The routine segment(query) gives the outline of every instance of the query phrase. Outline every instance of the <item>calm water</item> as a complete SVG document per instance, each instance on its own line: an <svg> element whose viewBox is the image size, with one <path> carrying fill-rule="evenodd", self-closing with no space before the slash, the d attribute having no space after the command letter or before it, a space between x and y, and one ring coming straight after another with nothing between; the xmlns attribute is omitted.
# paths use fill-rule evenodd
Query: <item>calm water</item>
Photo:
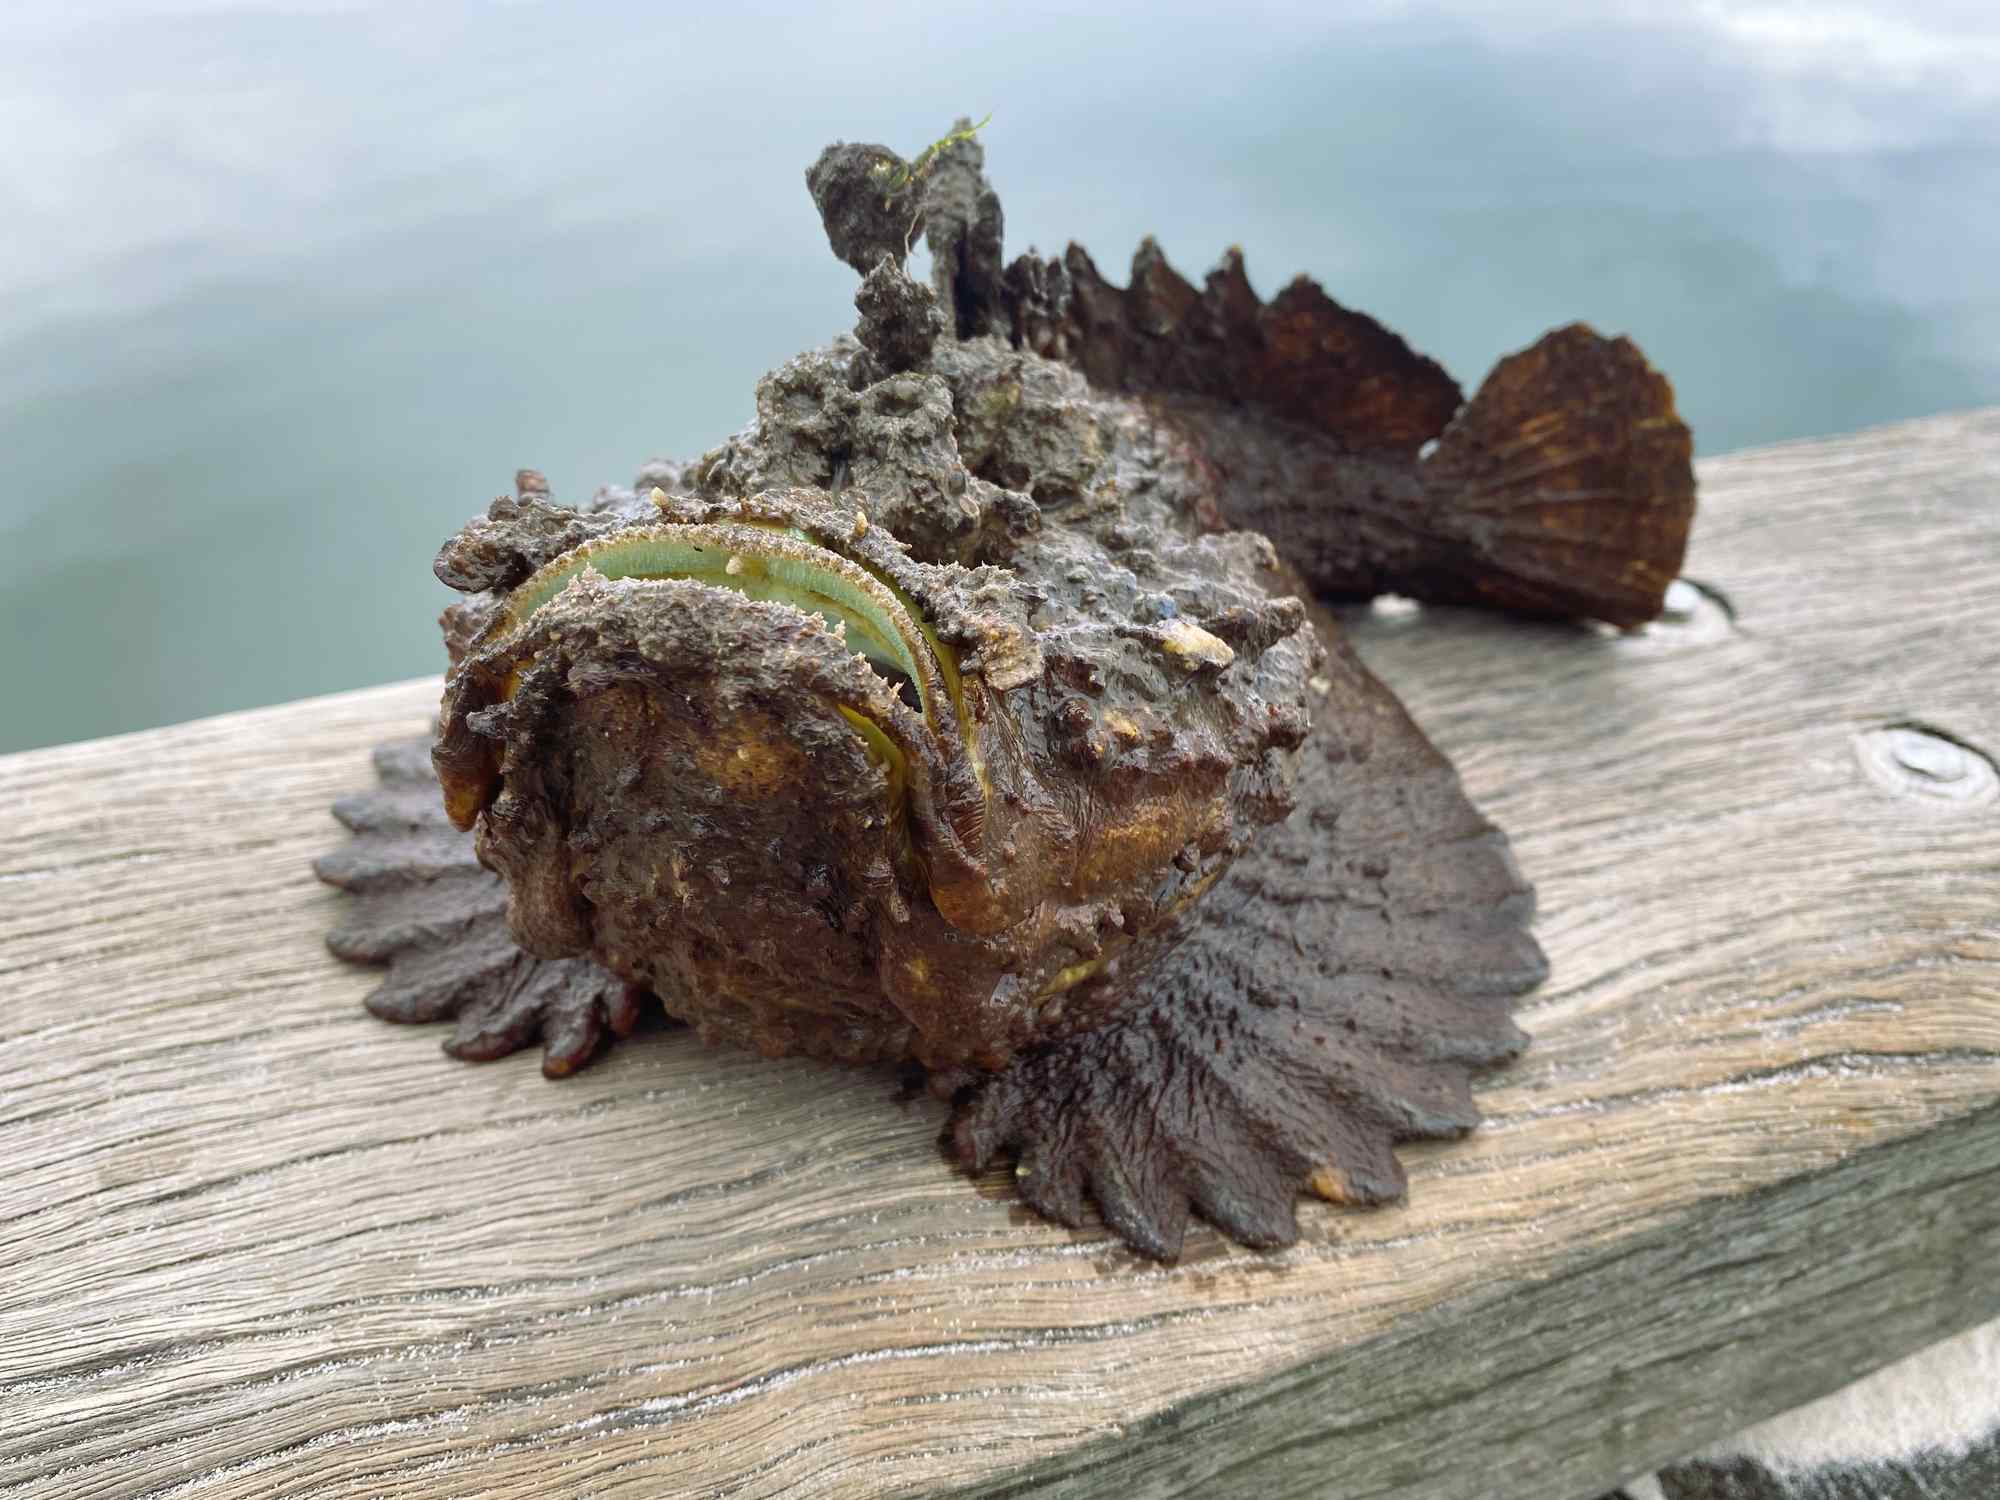
<svg viewBox="0 0 2000 1500"><path fill-rule="evenodd" d="M637 0L466 5L417 0L9 0L0 13L0 395L0 750L112 732L435 670L435 546L528 464L574 499L658 454L692 455L743 422L760 371L849 323L852 275L825 252L800 175L823 141L840 135L916 148L962 111L981 116L1013 250L1080 239L1109 270L1149 231L1191 275L1237 241L1266 293L1303 269L1474 383L1498 355L1573 317L1632 334L1672 377L1704 453L2000 400L2000 21L1989 4L1534 6L1499 19L1493 5L1131 5L1081 20L1018 4L1004 21L962 4L776 5L694 23Z"/></svg>

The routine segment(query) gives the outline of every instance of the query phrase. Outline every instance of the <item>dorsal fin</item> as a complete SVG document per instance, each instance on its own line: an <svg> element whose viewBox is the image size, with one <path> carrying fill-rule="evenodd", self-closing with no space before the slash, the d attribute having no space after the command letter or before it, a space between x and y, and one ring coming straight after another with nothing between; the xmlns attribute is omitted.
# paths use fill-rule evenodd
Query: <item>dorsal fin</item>
<svg viewBox="0 0 2000 1500"><path fill-rule="evenodd" d="M1308 277L1297 277L1267 304L1259 300L1249 282L1240 250L1232 247L1198 290L1176 272L1150 237L1135 252L1129 285L1121 289L1105 279L1082 247L1072 244L1060 262L1017 261L1008 274L1016 341L1074 363L1101 389L1125 392L1193 395L1248 407L1308 429L1352 454L1413 455L1424 442L1440 434L1464 399L1458 385L1442 368L1374 319L1338 304ZM1054 296L1020 293L1057 285Z"/></svg>

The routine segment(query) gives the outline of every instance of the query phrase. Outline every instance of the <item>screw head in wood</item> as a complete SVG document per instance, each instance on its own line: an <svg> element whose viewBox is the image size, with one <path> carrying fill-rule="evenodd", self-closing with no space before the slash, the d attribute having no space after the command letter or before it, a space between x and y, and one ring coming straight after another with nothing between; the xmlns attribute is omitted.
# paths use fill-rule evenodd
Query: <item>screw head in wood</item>
<svg viewBox="0 0 2000 1500"><path fill-rule="evenodd" d="M1873 781L1894 794L1954 810L1990 804L2000 799L2000 769L1987 753L1941 730L1911 722L1872 729L1855 737L1858 760Z"/></svg>

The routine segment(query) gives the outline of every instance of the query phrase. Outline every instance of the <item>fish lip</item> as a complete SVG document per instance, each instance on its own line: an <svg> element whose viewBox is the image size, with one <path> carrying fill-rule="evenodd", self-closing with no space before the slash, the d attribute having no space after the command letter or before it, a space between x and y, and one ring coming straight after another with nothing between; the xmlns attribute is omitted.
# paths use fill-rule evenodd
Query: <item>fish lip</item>
<svg viewBox="0 0 2000 1500"><path fill-rule="evenodd" d="M820 616L863 658L901 671L915 686L924 726L941 746L964 721L961 690L955 666L918 605L888 578L794 526L770 518L739 518L693 522L663 521L587 541L552 560L512 591L479 643L482 649L497 646L526 627L535 614L587 571L606 579L687 580Z"/></svg>

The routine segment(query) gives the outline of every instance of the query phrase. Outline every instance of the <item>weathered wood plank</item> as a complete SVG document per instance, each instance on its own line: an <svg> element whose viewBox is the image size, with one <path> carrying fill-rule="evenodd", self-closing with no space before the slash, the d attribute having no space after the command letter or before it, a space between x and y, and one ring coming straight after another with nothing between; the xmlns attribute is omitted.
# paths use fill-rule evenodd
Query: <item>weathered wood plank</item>
<svg viewBox="0 0 2000 1500"><path fill-rule="evenodd" d="M556 1085L527 1057L471 1068L359 1010L368 981L322 951L335 901L306 867L338 838L325 803L367 781L366 746L421 726L435 684L408 684L0 760L0 1492L49 1495L906 1494L919 1492L1582 1497L2000 1310L2000 813L1988 761L1933 738L1899 743L1932 777L1895 772L1892 726L1922 723L1991 753L2000 740L2000 413L1988 411L1710 462L1691 572L1734 604L1630 639L1440 611L1359 620L1363 650L1458 763L1540 887L1554 977L1523 1012L1535 1047L1482 1094L1492 1123L1463 1144L1410 1151L1411 1205L1373 1214L1306 1206L1300 1246L1267 1258L1200 1234L1174 1270L1022 1214L994 1179L975 1192L939 1158L933 1102L895 1103L891 1078L707 1052L683 1034L651 1037Z"/></svg>

